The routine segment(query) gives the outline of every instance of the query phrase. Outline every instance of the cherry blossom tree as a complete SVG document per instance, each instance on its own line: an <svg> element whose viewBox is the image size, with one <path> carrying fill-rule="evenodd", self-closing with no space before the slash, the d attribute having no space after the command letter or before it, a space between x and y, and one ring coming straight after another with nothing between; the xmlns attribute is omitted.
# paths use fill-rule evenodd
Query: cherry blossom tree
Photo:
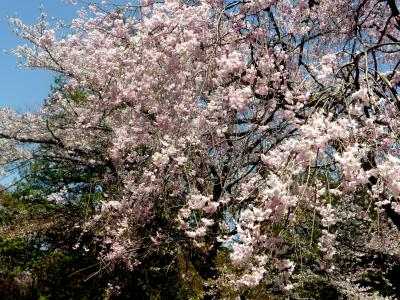
<svg viewBox="0 0 400 300"><path fill-rule="evenodd" d="M397 3L393 0L286 1L264 0L232 1L142 1L137 5L127 5L113 9L105 4L91 6L72 22L69 35L61 28L49 26L44 18L32 27L12 18L16 33L32 45L19 47L15 52L26 67L51 70L62 74L68 80L63 89L53 94L37 114L18 115L7 109L1 110L0 135L1 164L36 157L68 161L84 166L107 165L103 183L110 188L96 215L83 225L83 229L98 232L99 260L106 266L122 263L130 270L136 270L152 254L167 250L190 263L204 282L203 297L218 299L228 289L244 297L260 284L291 294L309 279L321 274L342 293L351 297L365 291L356 287L357 269L348 277L343 261L380 253L397 260L400 254L397 249L400 224L400 164L398 151L400 59L400 17ZM27 143L45 145L37 148L24 148ZM218 264L218 258L228 256L224 264ZM65 95L77 94L74 102ZM357 233L348 231L357 227Z"/></svg>

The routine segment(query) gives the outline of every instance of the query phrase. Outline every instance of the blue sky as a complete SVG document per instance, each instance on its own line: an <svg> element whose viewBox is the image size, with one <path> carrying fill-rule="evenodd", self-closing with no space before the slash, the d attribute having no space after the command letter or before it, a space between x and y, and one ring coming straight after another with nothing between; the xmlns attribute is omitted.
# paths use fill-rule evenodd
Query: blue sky
<svg viewBox="0 0 400 300"><path fill-rule="evenodd" d="M70 5L64 0L2 0L0 3L0 50L0 107L11 107L20 112L25 111L33 111L37 109L48 95L50 90L50 86L55 75L46 71L25 69L19 66L16 58L11 54L11 50L26 42L19 38L11 31L11 27L8 21L8 17L17 17L27 24L32 24L36 22L40 14L40 8L42 4L44 9L48 16L64 20L68 22L72 20L78 7Z"/></svg>
<svg viewBox="0 0 400 300"><path fill-rule="evenodd" d="M47 71L26 69L18 66L18 60L11 54L11 50L26 42L17 37L11 30L12 28L8 20L9 17L15 17L20 18L25 24L34 24L40 15L41 11L41 6L51 20L52 17L63 20L68 24L72 19L76 17L76 11L83 5L81 4L74 6L70 4L65 0L0 0L0 103L0 107L10 107L19 112L36 111L47 97L50 92L50 87L54 80L55 74ZM7 185L11 183L14 179L18 177L16 174L9 174L5 177L0 177L0 184ZM130 1L117 0L110 0L109 3L116 4L128 3Z"/></svg>
<svg viewBox="0 0 400 300"><path fill-rule="evenodd" d="M10 17L17 17L27 24L32 24L36 22L41 12L40 7L43 6L43 11L49 15L66 21L70 21L74 18L77 7L69 4L63 0L0 0L0 103L0 107L11 107L19 112L34 111L41 105L50 92L50 86L55 75L47 71L35 70L30 70L18 66L17 59L11 54L11 50L25 43L12 32L8 19ZM4 177L0 177L0 185L9 185L14 179L18 178L18 174L12 173Z"/></svg>
<svg viewBox="0 0 400 300"><path fill-rule="evenodd" d="M31 24L36 22L41 12L40 7L43 6L43 10L49 17L63 20L68 24L72 19L76 17L76 12L83 4L72 5L66 0L0 0L0 103L0 107L11 107L20 112L37 110L49 93L55 74L47 71L37 70L31 70L19 67L16 58L11 54L11 50L25 43L12 32L8 19L10 17L19 17L24 23ZM114 4L133 3L137 1L110 0L106 2Z"/></svg>

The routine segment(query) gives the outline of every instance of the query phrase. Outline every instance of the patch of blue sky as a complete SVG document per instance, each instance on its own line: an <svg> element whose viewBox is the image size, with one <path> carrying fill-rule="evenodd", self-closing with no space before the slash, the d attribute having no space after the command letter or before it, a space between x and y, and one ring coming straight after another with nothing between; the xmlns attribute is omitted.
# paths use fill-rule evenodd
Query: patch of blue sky
<svg viewBox="0 0 400 300"><path fill-rule="evenodd" d="M42 13L46 13L48 22L53 25L62 20L66 25L70 24L73 19L77 17L77 11L87 5L88 1L78 1L78 5L71 5L65 0L15 0L11 1L0 1L0 91L0 108L8 107L20 112L35 112L49 95L51 91L51 86L57 74L49 71L33 69L28 69L18 65L18 59L12 54L12 50L27 43L12 32L13 28L9 21L9 18L17 18L30 25L35 24L40 18ZM17 172L8 172L6 176L0 177L0 185L9 186L14 181L19 178ZM113 0L109 6L105 6L105 9L110 10L115 9L115 5L123 5L129 3L135 4L138 1Z"/></svg>

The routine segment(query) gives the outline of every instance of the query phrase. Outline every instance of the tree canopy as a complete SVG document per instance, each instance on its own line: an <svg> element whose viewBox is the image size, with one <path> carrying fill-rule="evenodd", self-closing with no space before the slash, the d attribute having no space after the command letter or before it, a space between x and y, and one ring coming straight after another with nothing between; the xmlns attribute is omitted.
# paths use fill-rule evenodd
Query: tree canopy
<svg viewBox="0 0 400 300"><path fill-rule="evenodd" d="M38 113L18 114L6 108L0 110L0 165L7 167L24 164L26 177L8 197L18 201L29 198L29 208L42 204L47 215L54 211L57 215L57 249L64 249L69 260L59 263L76 267L80 259L95 269L81 271L82 277L97 278L99 291L85 297L216 299L279 299L309 297L317 299L396 297L400 296L400 251L400 163L399 150L400 20L398 4L395 0L280 1L274 0L194 1L172 0L159 1L141 0L139 4L124 5L90 4L67 28L62 24L51 27L44 17L36 24L28 25L17 19L11 19L16 33L31 44L16 49L15 53L26 67L56 71L62 77ZM40 226L30 232L28 243L45 230ZM31 281L40 280L40 273L30 273ZM24 264L25 273L36 268Z"/></svg>

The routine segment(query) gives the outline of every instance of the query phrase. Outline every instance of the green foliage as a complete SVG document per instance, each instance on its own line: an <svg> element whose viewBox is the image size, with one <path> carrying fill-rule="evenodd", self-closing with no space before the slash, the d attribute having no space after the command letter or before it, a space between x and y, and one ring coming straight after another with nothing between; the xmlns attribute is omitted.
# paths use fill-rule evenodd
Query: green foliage
<svg viewBox="0 0 400 300"><path fill-rule="evenodd" d="M299 290L299 295L304 298L315 299L342 299L340 292L331 284L321 276L314 278L310 279L304 283L302 287Z"/></svg>
<svg viewBox="0 0 400 300"><path fill-rule="evenodd" d="M96 247L92 242L92 237L89 233L83 236L75 225L79 225L92 213L96 203L101 200L101 194L90 181L97 179L93 172L76 168L72 165L63 165L41 161L37 161L21 169L22 180L16 184L15 188L8 193L1 193L0 219L2 222L0 232L0 299L92 299L101 298L107 283L105 279L101 284L93 284L100 279L94 276L92 280L86 280L96 269L98 263L96 259ZM47 201L47 195L56 192L62 187L88 181L73 204L58 205ZM73 250L73 246L80 238L85 249Z"/></svg>
<svg viewBox="0 0 400 300"><path fill-rule="evenodd" d="M138 271L130 272L120 265L111 270L98 264L97 257L99 250L90 232L81 236L81 229L74 226L81 224L93 214L96 206L103 198L97 183L98 174L102 169L77 168L73 165L52 163L44 161L37 161L20 169L22 180L8 193L2 192L1 199L0 221L2 220L0 231L0 299L103 299L108 297L114 299L194 299L198 299L190 284L182 284L182 274L186 264L182 256L176 257L176 252L166 247L164 251L148 256ZM79 183L84 183L74 203L57 204L47 201L47 195L57 192L64 187ZM122 294L109 293L109 283L121 286ZM76 250L72 248L79 239L82 246ZM199 277L192 268L192 277Z"/></svg>

